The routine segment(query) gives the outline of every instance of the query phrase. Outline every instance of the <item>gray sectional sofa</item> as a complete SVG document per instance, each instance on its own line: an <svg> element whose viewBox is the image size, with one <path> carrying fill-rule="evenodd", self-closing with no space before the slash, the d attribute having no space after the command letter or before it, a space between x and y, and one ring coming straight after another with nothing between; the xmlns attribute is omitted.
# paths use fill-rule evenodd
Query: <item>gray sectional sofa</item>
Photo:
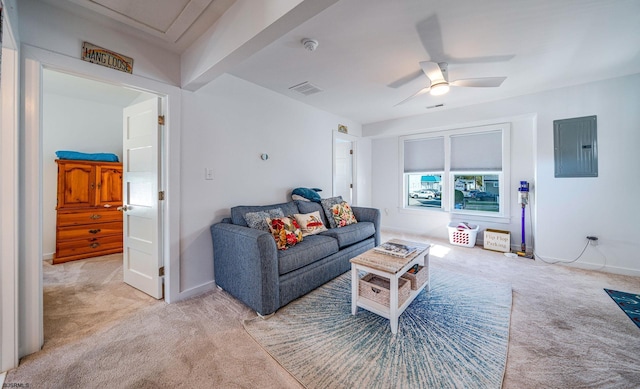
<svg viewBox="0 0 640 389"><path fill-rule="evenodd" d="M319 211L325 225L329 227L322 206L318 203L297 200L285 203L262 206L238 206L231 208L231 217L211 226L215 281L218 286L263 316L271 314L281 307L338 276L350 269L350 259L380 244L380 210L353 206L352 209L358 223L328 230L315 235L305 236L302 241L285 250L277 250L274 237L268 232L248 227L244 215L249 212L264 211L276 208L282 209L284 215L303 214Z"/></svg>

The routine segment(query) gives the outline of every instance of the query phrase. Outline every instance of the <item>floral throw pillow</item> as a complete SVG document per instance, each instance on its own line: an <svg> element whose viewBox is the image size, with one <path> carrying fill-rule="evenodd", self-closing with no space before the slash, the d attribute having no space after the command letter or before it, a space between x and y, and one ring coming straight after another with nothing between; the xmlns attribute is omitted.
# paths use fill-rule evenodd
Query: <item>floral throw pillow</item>
<svg viewBox="0 0 640 389"><path fill-rule="evenodd" d="M311 213L305 214L293 214L296 220L300 226L302 233L303 237L306 236L316 234L323 231L326 231L327 229L322 221L319 211L316 211Z"/></svg>
<svg viewBox="0 0 640 389"><path fill-rule="evenodd" d="M356 223L358 223L349 204L345 201L342 202L331 207L333 219L338 227L341 227Z"/></svg>
<svg viewBox="0 0 640 389"><path fill-rule="evenodd" d="M295 245L303 239L302 233L298 223L295 218L285 217L279 218L267 218L266 220L272 235L276 242L277 249L284 250Z"/></svg>

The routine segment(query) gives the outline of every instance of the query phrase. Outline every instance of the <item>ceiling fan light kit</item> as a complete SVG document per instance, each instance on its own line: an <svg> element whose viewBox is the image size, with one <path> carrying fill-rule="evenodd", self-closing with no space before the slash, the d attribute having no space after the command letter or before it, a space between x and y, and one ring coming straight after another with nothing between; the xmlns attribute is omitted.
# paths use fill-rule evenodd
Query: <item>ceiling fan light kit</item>
<svg viewBox="0 0 640 389"><path fill-rule="evenodd" d="M431 86L430 91L429 93L434 96L439 96L447 93L448 92L450 88L448 83L446 82L441 82Z"/></svg>

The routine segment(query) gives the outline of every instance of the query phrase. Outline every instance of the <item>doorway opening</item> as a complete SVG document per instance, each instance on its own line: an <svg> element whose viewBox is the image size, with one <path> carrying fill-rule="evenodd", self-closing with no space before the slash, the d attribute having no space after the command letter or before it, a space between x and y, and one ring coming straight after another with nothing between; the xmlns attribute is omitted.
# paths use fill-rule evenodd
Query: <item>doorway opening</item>
<svg viewBox="0 0 640 389"><path fill-rule="evenodd" d="M333 138L333 196L340 196L350 204L355 204L353 200L357 198L356 193L357 188L354 184L355 171L356 167L355 161L356 145L356 138L347 134L335 132Z"/></svg>
<svg viewBox="0 0 640 389"><path fill-rule="evenodd" d="M124 146L123 109L147 101L158 100L158 95L97 81L45 68L42 73L42 106L41 110L42 144L41 158L42 162L42 235L43 271L43 305L44 337L48 340L53 331L58 339L65 334L68 326L83 328L84 333L118 318L122 312L129 312L132 308L157 301L123 283L123 253L91 257L52 266L50 261L56 253L56 207L58 203L58 171L56 151L75 151L88 154L97 153L115 154L121 162L125 156ZM60 310L51 308L50 301L69 306L64 308L66 315L60 315ZM112 238L123 240L123 233L118 230L119 237ZM160 186L159 177L155 183L155 187ZM100 228L88 229L93 233ZM163 166L158 160L156 166Z"/></svg>

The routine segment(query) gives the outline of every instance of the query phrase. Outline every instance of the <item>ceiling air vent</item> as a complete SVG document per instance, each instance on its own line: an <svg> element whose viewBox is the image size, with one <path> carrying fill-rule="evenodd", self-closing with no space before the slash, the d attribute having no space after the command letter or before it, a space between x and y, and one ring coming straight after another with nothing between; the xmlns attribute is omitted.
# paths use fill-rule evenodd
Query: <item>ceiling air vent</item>
<svg viewBox="0 0 640 389"><path fill-rule="evenodd" d="M302 94L306 96L320 92L322 92L322 89L308 82L304 82L299 84L298 84L288 88L290 90L295 91Z"/></svg>
<svg viewBox="0 0 640 389"><path fill-rule="evenodd" d="M427 109L430 109L442 107L445 105L441 103L441 104L434 105L430 106L426 106Z"/></svg>

